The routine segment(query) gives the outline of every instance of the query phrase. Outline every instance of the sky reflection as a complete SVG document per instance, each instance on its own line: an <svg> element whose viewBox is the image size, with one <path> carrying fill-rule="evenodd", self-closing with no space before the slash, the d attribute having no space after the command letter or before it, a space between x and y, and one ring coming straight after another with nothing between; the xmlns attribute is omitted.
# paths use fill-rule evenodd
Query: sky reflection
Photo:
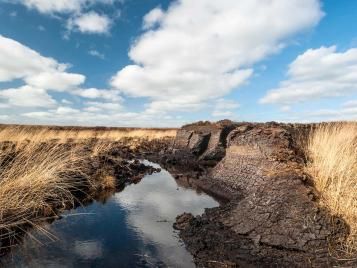
<svg viewBox="0 0 357 268"><path fill-rule="evenodd" d="M184 212L190 212L195 215L204 213L204 208L219 206L216 201L205 194L179 186L174 179L167 171L163 170L159 173L146 176L140 183L126 187L124 191L113 195L105 202L95 202L85 207L80 207L66 213L63 218L44 227L57 239L52 241L36 230L30 233L43 243L42 245L27 236L22 244L0 263L7 267L127 267L194 267L191 256L183 246L172 226L176 216Z"/></svg>

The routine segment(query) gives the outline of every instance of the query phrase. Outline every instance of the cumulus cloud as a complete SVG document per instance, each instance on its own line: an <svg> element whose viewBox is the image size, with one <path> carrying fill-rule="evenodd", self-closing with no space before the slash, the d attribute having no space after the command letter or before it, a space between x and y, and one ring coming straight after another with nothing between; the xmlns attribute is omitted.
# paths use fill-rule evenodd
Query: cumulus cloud
<svg viewBox="0 0 357 268"><path fill-rule="evenodd" d="M31 9L35 9L42 13L48 14L49 13L64 13L79 12L84 4L86 3L86 0L32 0L20 0L16 2L18 2L23 4L27 7Z"/></svg>
<svg viewBox="0 0 357 268"><path fill-rule="evenodd" d="M348 120L348 119L352 120L356 120L357 118L357 107L349 107L351 108L335 109L324 109L314 112L310 113L310 116L317 117L327 118L330 120Z"/></svg>
<svg viewBox="0 0 357 268"><path fill-rule="evenodd" d="M26 85L19 88L13 88L2 90L0 90L0 101L5 101L9 106L30 107L46 107L44 108L52 107L57 103L52 97L47 94L46 90Z"/></svg>
<svg viewBox="0 0 357 268"><path fill-rule="evenodd" d="M102 4L111 5L117 2L123 2L123 0L15 0L12 2L19 3L24 5L30 9L34 9L44 14L65 13L79 13L85 8L91 7L96 4Z"/></svg>
<svg viewBox="0 0 357 268"><path fill-rule="evenodd" d="M169 99L157 100L151 101L148 105L147 103L147 108L145 111L146 114L162 114L166 112L181 111L188 111L193 112L197 111L205 106L202 102L191 99L188 97L182 96L184 97L178 98L173 98Z"/></svg>
<svg viewBox="0 0 357 268"><path fill-rule="evenodd" d="M33 111L22 113L17 122L22 121L31 122L35 121L44 124L65 124L74 125L103 126L107 125L118 126L156 127L160 126L165 127L172 125L179 126L183 124L183 121L178 119L169 119L163 118L159 122L155 116L155 118L142 113L126 112L122 110L120 105L116 103L111 103L89 102L85 108L80 110L76 109L71 110L67 109L52 109L45 111ZM111 106L111 110L107 109Z"/></svg>
<svg viewBox="0 0 357 268"><path fill-rule="evenodd" d="M308 115L309 118L314 118L323 121L327 121L348 120L357 120L357 100L352 100L354 101L349 101L342 104L339 108L331 109L321 109L317 111L310 112Z"/></svg>
<svg viewBox="0 0 357 268"><path fill-rule="evenodd" d="M338 52L335 45L330 47L321 47L317 49L310 49L298 57L290 64L288 72L288 79L282 82L278 88L270 90L260 101L262 103L272 103L286 105L298 102L310 101L312 99L317 99L325 97L333 97L346 95L357 92L357 48L352 48L344 52Z"/></svg>
<svg viewBox="0 0 357 268"><path fill-rule="evenodd" d="M76 74L57 71L50 71L48 72L43 72L29 76L24 79L26 83L30 85L51 90L62 91L69 90L82 84L85 80L85 76L80 74Z"/></svg>
<svg viewBox="0 0 357 268"><path fill-rule="evenodd" d="M59 63L52 58L42 56L42 55L22 44L12 39L0 35L0 82L8 82L17 79L22 79L29 85L33 87L47 89L62 91L67 90L75 86L82 84L85 80L85 76L78 74L65 72L69 68L68 64Z"/></svg>
<svg viewBox="0 0 357 268"><path fill-rule="evenodd" d="M193 104L203 103L209 100L221 97L242 85L252 76L254 64L283 48L287 39L297 33L315 26L323 16L318 0L281 0L263 1L255 0L249 1L227 0L218 1L196 0L183 0L175 2L165 13L157 7L144 17L144 28L157 27L144 32L131 47L129 55L134 64L127 66L118 72L112 79L111 84L125 94L135 97L148 97L152 100L151 109L169 101L168 109L173 110L172 99L175 99L175 107L179 110L186 106L186 102L176 101L183 99L190 99Z"/></svg>
<svg viewBox="0 0 357 268"><path fill-rule="evenodd" d="M28 112L23 114L23 116L35 119L40 119L38 120L45 119L58 119L62 120L62 122L67 120L72 117L72 118L81 113L80 109L76 109L69 107L64 106L60 106L55 109L53 109L46 111L42 111Z"/></svg>
<svg viewBox="0 0 357 268"><path fill-rule="evenodd" d="M41 56L40 54L33 50L12 39L0 35L0 82L10 81L14 79L21 79L32 75L37 73L42 72L49 70L57 71L62 72L68 67L67 65L58 63L57 61L51 58Z"/></svg>
<svg viewBox="0 0 357 268"><path fill-rule="evenodd" d="M106 15L99 14L93 11L86 13L75 17L68 20L67 28L70 30L77 30L83 33L100 34L105 34L109 32L111 24L112 24L112 20Z"/></svg>
<svg viewBox="0 0 357 268"><path fill-rule="evenodd" d="M164 13L162 9L160 8L156 8L152 10L149 13L144 16L143 21L143 29L145 29L145 30L153 27L159 23L160 23L164 16Z"/></svg>
<svg viewBox="0 0 357 268"><path fill-rule="evenodd" d="M36 122L44 124L96 125L137 126L178 126L184 123L181 117L163 117L158 123L156 115L151 115L145 112L127 112L123 105L124 101L118 90L112 89L82 88L86 76L68 72L70 65L61 63L54 59L44 56L24 45L14 40L0 36L0 82L13 82L19 79L23 81L24 85L14 88L0 88L0 120L4 122L19 123L31 123ZM51 95L53 91L62 92L58 100L54 99L57 95Z"/></svg>
<svg viewBox="0 0 357 268"><path fill-rule="evenodd" d="M102 111L113 111L115 102L117 103L114 109L118 110L123 100L118 91L114 90L91 88L81 88L86 78L84 75L66 72L70 65L57 62L55 59L45 57L33 50L14 40L0 36L0 82L11 82L17 79L22 79L25 85L15 88L0 89L0 109L20 108L46 108L50 110L46 111L36 111L25 113L26 117L49 118L53 115L60 117L61 115L80 114L81 111L73 108L60 106L50 94L50 91L64 92L87 99L105 101L101 106L99 101L91 106L100 107ZM66 100L63 104L71 104ZM108 100L111 104L107 104Z"/></svg>
<svg viewBox="0 0 357 268"><path fill-rule="evenodd" d="M122 111L123 109L122 105L120 103L116 102L87 102L86 105L87 105L84 110L86 111L95 112L100 112L105 111L109 113Z"/></svg>
<svg viewBox="0 0 357 268"><path fill-rule="evenodd" d="M87 89L80 89L74 92L73 93L79 96L90 99L102 99L109 100L113 101L120 102L123 100L118 91L116 90L110 90L93 88L89 88Z"/></svg>
<svg viewBox="0 0 357 268"><path fill-rule="evenodd" d="M117 2L122 4L123 0L16 0L12 1L8 0L0 0L1 1L8 1L8 2L21 4L30 9L34 9L43 14L63 18L63 21L67 21L66 26L69 31L75 30L81 32L81 33L98 34L108 33L112 24L113 20L106 15L97 13L93 11L87 11L99 4L104 5L113 5ZM64 38L69 38L69 32L65 32ZM116 12L114 17L118 17L121 12ZM40 27L41 32L44 28Z"/></svg>
<svg viewBox="0 0 357 268"><path fill-rule="evenodd" d="M80 91L79 86L85 82L85 76L80 74L66 72L70 65L57 62L55 59L43 56L26 46L12 39L4 37L0 35L0 82L10 82L16 79L21 79L25 83L24 87L5 89L0 90L0 96L2 100L12 106L35 107L48 107L53 106L55 102L47 91L51 90L56 91L68 91L70 94L72 90L78 92Z"/></svg>

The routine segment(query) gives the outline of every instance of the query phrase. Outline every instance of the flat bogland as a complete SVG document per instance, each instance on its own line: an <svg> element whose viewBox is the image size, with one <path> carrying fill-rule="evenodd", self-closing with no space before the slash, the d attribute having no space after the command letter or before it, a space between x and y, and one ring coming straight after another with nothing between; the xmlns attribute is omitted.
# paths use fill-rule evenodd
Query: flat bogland
<svg viewBox="0 0 357 268"><path fill-rule="evenodd" d="M139 128L117 127L91 127L69 126L52 126L30 125L10 125L0 124L0 141L9 141L20 142L26 140L30 140L34 142L43 142L49 140L57 140L60 142L64 143L73 139L77 141L80 140L96 138L98 140L117 141L123 138L150 139L158 139L164 137L173 137L176 135L177 129L173 128Z"/></svg>

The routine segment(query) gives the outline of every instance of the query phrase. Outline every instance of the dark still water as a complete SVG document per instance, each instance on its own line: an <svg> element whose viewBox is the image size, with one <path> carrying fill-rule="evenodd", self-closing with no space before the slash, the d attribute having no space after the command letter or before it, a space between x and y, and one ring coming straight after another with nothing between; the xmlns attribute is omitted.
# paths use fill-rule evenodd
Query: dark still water
<svg viewBox="0 0 357 268"><path fill-rule="evenodd" d="M63 218L43 227L55 237L53 242L42 234L43 232L34 231L24 239L24 243L2 260L3 266L10 267L194 267L191 255L184 248L172 226L176 216L184 212L190 212L195 215L202 214L205 208L219 206L215 200L203 193L198 193L194 190L179 186L171 175L163 169L160 173L146 176L140 183L126 187L123 191L115 194L104 202L95 202L85 207L81 207L65 213ZM42 244L34 239L38 239Z"/></svg>

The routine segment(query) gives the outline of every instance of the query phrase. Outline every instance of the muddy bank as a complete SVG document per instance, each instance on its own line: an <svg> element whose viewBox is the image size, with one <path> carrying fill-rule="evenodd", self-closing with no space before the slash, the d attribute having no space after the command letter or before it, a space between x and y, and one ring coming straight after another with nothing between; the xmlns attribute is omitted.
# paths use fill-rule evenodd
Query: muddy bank
<svg viewBox="0 0 357 268"><path fill-rule="evenodd" d="M192 184L226 201L218 208L209 209L201 216L197 217L187 214L178 216L175 228L180 229L180 235L189 251L194 255L198 267L331 267L336 264L355 265L350 261L337 261L330 253L329 248L344 240L348 232L348 226L340 219L332 216L327 210L320 207L317 202L319 197L313 188L312 178L303 172L306 161L303 149L303 142L314 125L302 125L267 123L263 124L235 123L228 121L222 121L217 123L202 122L185 126L178 132L171 153L161 157L162 164L178 179L187 179Z"/></svg>

